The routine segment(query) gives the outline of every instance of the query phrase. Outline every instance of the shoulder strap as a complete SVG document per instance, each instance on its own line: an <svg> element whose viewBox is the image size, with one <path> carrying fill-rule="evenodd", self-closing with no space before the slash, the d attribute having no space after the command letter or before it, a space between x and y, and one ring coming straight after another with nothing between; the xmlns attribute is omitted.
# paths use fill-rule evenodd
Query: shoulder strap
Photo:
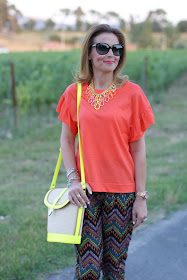
<svg viewBox="0 0 187 280"><path fill-rule="evenodd" d="M81 176L81 183L84 190L86 188L85 184L85 180L84 165L82 151L82 146L80 134L79 119L79 109L81 98L81 94L82 88L81 83L78 83L77 86L77 118L78 130L79 148L80 158ZM59 156L57 162L55 170L52 181L50 188L50 189L54 189L56 185L56 182L58 175L62 160L61 147L60 149Z"/></svg>
<svg viewBox="0 0 187 280"><path fill-rule="evenodd" d="M81 180L82 188L84 189L86 188L85 183L85 177L84 166L82 150L82 145L80 132L79 115L79 110L81 98L82 87L81 83L78 83L77 86L77 117L78 133L79 146L80 160L81 176Z"/></svg>
<svg viewBox="0 0 187 280"><path fill-rule="evenodd" d="M55 170L52 181L50 188L50 189L54 189L56 185L56 182L58 175L62 160L61 148L58 150L60 151L59 154Z"/></svg>

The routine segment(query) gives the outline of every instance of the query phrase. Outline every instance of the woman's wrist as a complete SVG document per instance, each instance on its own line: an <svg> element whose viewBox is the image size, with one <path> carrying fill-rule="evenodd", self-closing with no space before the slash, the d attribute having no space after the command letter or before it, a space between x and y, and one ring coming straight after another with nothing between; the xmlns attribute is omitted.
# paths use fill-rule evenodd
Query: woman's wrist
<svg viewBox="0 0 187 280"><path fill-rule="evenodd" d="M140 191L136 192L136 198L143 199L145 200L148 199L149 196L147 191Z"/></svg>
<svg viewBox="0 0 187 280"><path fill-rule="evenodd" d="M76 183L80 182L80 177L78 176L74 176L76 177L73 177L69 179L68 178L67 185L69 187L70 187L74 181L74 183Z"/></svg>
<svg viewBox="0 0 187 280"><path fill-rule="evenodd" d="M77 169L75 168L70 168L72 169L68 169L66 173L67 179L67 186L69 187L71 186L73 182L80 182L80 177Z"/></svg>
<svg viewBox="0 0 187 280"><path fill-rule="evenodd" d="M66 173L67 178L70 179L73 175L73 177L78 174L78 170L75 168L70 168L72 169L68 169Z"/></svg>

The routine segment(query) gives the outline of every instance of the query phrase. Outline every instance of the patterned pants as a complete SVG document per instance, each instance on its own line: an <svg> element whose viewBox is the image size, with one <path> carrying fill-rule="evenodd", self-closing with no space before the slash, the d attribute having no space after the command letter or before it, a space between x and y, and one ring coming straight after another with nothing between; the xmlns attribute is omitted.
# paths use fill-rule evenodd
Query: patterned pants
<svg viewBox="0 0 187 280"><path fill-rule="evenodd" d="M81 244L75 246L77 258L76 271L74 280L99 280L101 269L103 274L103 280L124 280L125 274L125 260L126 262L128 248L131 237L133 227L132 222L132 208L135 196L134 193L120 194L122 193L103 193L95 192L91 195L88 194L90 204L85 210L84 222L83 225L82 240Z"/></svg>

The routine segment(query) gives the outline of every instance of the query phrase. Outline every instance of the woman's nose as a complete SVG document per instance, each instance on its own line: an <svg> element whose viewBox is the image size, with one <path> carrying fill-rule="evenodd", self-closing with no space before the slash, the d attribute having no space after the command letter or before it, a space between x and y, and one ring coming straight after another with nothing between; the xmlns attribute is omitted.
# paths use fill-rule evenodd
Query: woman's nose
<svg viewBox="0 0 187 280"><path fill-rule="evenodd" d="M109 56L113 55L113 52L111 48L110 47L108 54Z"/></svg>

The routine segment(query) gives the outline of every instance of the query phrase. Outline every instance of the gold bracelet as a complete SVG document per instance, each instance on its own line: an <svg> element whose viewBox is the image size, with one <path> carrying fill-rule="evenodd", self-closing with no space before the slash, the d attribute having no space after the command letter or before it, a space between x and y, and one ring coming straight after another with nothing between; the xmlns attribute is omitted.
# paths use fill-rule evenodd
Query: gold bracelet
<svg viewBox="0 0 187 280"><path fill-rule="evenodd" d="M138 192L137 191L136 196L140 196L141 197L144 199L148 199L149 196L147 191L143 191L145 192Z"/></svg>

